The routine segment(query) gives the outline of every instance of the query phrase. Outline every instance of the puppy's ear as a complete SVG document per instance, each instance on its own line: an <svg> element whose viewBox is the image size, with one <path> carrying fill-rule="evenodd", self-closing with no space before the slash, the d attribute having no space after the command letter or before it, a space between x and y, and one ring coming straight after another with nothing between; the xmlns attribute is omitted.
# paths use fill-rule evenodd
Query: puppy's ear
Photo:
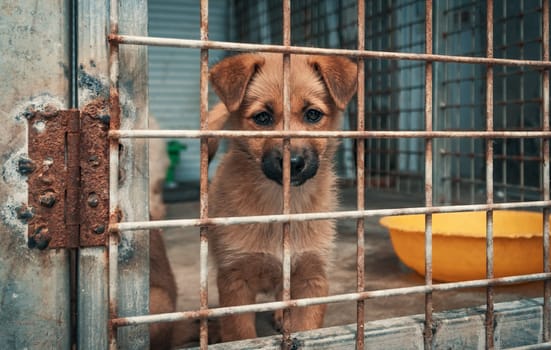
<svg viewBox="0 0 551 350"><path fill-rule="evenodd" d="M320 74L328 90L336 105L339 109L343 110L355 93L357 88L357 65L347 58L338 56L311 56L308 60L308 62L316 72Z"/></svg>
<svg viewBox="0 0 551 350"><path fill-rule="evenodd" d="M236 111L239 107L243 99L247 86L255 72L264 64L264 57L254 54L242 54L230 57L223 60L211 68L209 79L215 91L230 112Z"/></svg>
<svg viewBox="0 0 551 350"><path fill-rule="evenodd" d="M208 122L208 130L220 130L224 129L227 122L229 118L229 113L226 107L223 103L219 102L209 111ZM208 138L208 158L210 163L214 157L217 151L219 144L219 138Z"/></svg>

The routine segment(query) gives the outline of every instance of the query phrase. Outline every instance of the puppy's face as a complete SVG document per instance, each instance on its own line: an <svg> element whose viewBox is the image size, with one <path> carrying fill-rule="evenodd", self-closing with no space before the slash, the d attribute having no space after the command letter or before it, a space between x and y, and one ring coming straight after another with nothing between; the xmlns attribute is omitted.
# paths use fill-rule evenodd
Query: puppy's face
<svg viewBox="0 0 551 350"><path fill-rule="evenodd" d="M282 54L244 54L225 59L212 68L210 78L214 88L230 113L230 122L233 129L244 130L283 130L283 81ZM290 130L321 131L338 129L340 124L340 114L356 90L356 65L348 59L342 57L291 55L290 82ZM291 184L298 187L316 175L319 168L332 161L337 143L335 139L294 139L290 140L291 150ZM250 138L236 140L236 146L257 162L266 177L280 184L282 183L282 139L269 139Z"/></svg>

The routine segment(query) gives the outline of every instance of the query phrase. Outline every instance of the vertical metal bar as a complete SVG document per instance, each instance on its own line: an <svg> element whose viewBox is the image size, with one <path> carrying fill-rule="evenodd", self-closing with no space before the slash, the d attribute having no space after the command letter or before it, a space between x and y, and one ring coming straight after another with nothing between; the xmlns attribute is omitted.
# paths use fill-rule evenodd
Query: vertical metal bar
<svg viewBox="0 0 551 350"><path fill-rule="evenodd" d="M208 308L208 227L200 227L200 309L204 310ZM208 130L208 49L201 49L200 56L200 130ZM200 218L205 220L208 216L208 138L201 138L200 153ZM200 34L201 40L208 41L208 0L201 0L200 7ZM205 350L208 346L208 318L200 318L200 349Z"/></svg>
<svg viewBox="0 0 551 350"><path fill-rule="evenodd" d="M77 304L78 315L77 330L77 348L81 349L92 348L107 348L110 343L111 328L108 324L110 318L109 287L109 232L103 247L88 247L84 249L78 249L78 293ZM111 45L96 45L92 44L105 41L105 30L101 24L109 25L109 12L110 1L78 0L76 5L79 9L87 9L78 13L78 60L84 64L82 71L77 65L75 74L86 74L97 78L101 76L109 76L111 61ZM78 100L77 105L83 108L94 100L93 94L86 93L89 89L85 86L77 87L78 92L86 92L77 94ZM93 59L96 66L87 65ZM107 149L110 148L109 141L105 139ZM105 161L109 162L110 155L106 155ZM117 295L116 289L113 295Z"/></svg>
<svg viewBox="0 0 551 350"><path fill-rule="evenodd" d="M525 161L523 156L521 156L525 154L525 140L519 138L518 142L521 144L519 146L521 155L519 163L520 171L519 178L520 176L519 185L520 183L519 189L520 201L525 201L525 193L524 189L526 185L525 184ZM518 68L521 70L520 79L520 100L525 102L526 96L524 89L525 83L525 69L522 65ZM526 40L524 30L525 21L525 17L521 17L519 20L520 22L519 27L520 35L520 39L523 43ZM525 109L522 103L520 106L520 122L519 124L521 128L525 128ZM525 58L526 51L524 46L520 46L520 57L521 59ZM521 10L525 8L525 4L523 0L520 0L520 6ZM507 178L504 177L504 184L507 185ZM505 202L508 198L508 195L504 196ZM504 185L505 189L509 186L505 186Z"/></svg>
<svg viewBox="0 0 551 350"><path fill-rule="evenodd" d="M365 210L365 139L358 139L356 143L357 147L357 210ZM364 231L365 231L364 218L357 220L356 230L357 234L357 291L360 292L364 291L365 285L365 263L364 259L365 251ZM361 131L365 130L365 81L364 77L365 61L362 59L358 59L357 84L357 130ZM357 319L356 350L364 350L365 307L365 302L362 300L357 302ZM357 17L358 15L358 50L365 50L365 1L358 0Z"/></svg>
<svg viewBox="0 0 551 350"><path fill-rule="evenodd" d="M507 182L507 156L508 152L507 142L502 142L501 149L498 155L501 159L499 160L501 167L501 176L502 180L498 183L498 193L502 194L504 199L507 200L508 190L506 186L502 186ZM507 73L511 74L509 68L510 67L503 67L503 74L501 78L502 84L501 90L499 93L505 101L507 98L507 91L511 88L508 83L507 77L508 79ZM504 105L500 111L500 116L503 121L503 128L507 130L508 124L507 122L510 115L508 106ZM498 20L503 20L505 24L510 15L516 14L516 10L513 9L509 14L508 4L506 1L502 6L502 17ZM502 30L502 43L506 49L509 40L507 30ZM505 48L502 52L506 52Z"/></svg>
<svg viewBox="0 0 551 350"><path fill-rule="evenodd" d="M70 59L69 64L70 75L69 84L69 93L70 95L69 108L78 108L78 76L77 72L78 62L78 0L71 0L69 3L69 22L70 20L69 31Z"/></svg>
<svg viewBox="0 0 551 350"><path fill-rule="evenodd" d="M433 141L430 137L425 140L425 206L430 208L433 204L433 187L432 170L433 172L432 155ZM433 111L432 107L433 63L429 61L425 63L425 127L426 131L432 131L432 117ZM425 285L432 286L432 214L425 214ZM432 292L425 293L425 315L424 346L425 350L432 349L432 341L433 337L432 326L432 315L433 309ZM432 23L433 18L432 13L432 0L427 0L425 8L425 52L431 55L433 50L432 35L433 32Z"/></svg>
<svg viewBox="0 0 551 350"><path fill-rule="evenodd" d="M475 183L477 174L476 173L476 160L473 156L470 166L469 187L470 192L469 203L476 203L476 187ZM476 85L474 77L476 77L477 73L478 67L477 65L471 65L471 76L472 78L470 86L470 92L469 101L474 105L479 93L475 87ZM476 122L479 110L471 106L470 111L470 126L472 130L476 130ZM476 154L476 146L477 140L473 138L469 140L470 144L470 154ZM471 43L471 48L472 52L475 52L476 43L475 42L475 36L473 33Z"/></svg>
<svg viewBox="0 0 551 350"><path fill-rule="evenodd" d="M70 203L69 205L73 206L74 210L71 214L66 216L66 228L72 238L69 252L70 254L69 260L70 272L70 287L71 301L70 305L71 321L71 335L73 344L76 346L78 332L77 331L78 309L77 305L78 297L78 250L74 246L78 247L78 240L80 233L80 213L79 206L80 160L80 114L78 110L73 110L68 116L68 132L66 135L66 151L68 156L66 160L67 176L67 180L70 185L66 187L66 203Z"/></svg>
<svg viewBox="0 0 551 350"><path fill-rule="evenodd" d="M115 42L110 42L109 65L110 102L109 106L110 112L110 130L119 129L120 125L120 103L118 87L119 79L119 45ZM110 139L109 164L109 208L110 212L109 223L114 225L118 220L118 180L119 158L119 144L117 139ZM117 296L118 264L118 248L119 238L117 233L110 233L109 241L108 254L109 287L108 291L109 299L109 319L117 318ZM118 34L118 9L119 5L118 0L110 0L110 34L114 35ZM109 324L109 343L110 349L117 350L117 330Z"/></svg>
<svg viewBox="0 0 551 350"><path fill-rule="evenodd" d="M71 0L69 3L69 39L70 53L69 68L70 72L69 85L69 108L78 108L78 76L77 72L78 62L78 4L78 0ZM71 301L70 305L71 323L71 336L73 344L78 343L77 337L78 331L78 262L78 249L69 249L70 283L70 295ZM78 123L81 122L79 118Z"/></svg>
<svg viewBox="0 0 551 350"><path fill-rule="evenodd" d="M486 217L486 274L487 278L493 278L494 272L493 225L493 210L488 210ZM486 338L486 349L494 349L494 292L493 287L488 286L486 292L487 303L485 324ZM493 180L493 139L487 139L486 146L486 200L487 204L492 204L494 187ZM493 131L493 66L488 65L486 72L486 131ZM487 0L487 15L486 19L487 31L487 45L486 56L493 59L493 0Z"/></svg>
<svg viewBox="0 0 551 350"><path fill-rule="evenodd" d="M283 253L283 284L282 299L285 301L291 299L291 263L290 240L290 221L283 223L283 235L282 239ZM291 105L290 96L290 54L283 54L283 129L290 130ZM287 136L283 141L283 214L290 214L290 140ZM283 46L290 46L291 42L291 37L290 28L291 24L290 11L290 0L283 0ZM291 326L290 309L288 308L283 310L283 322L282 333L283 337L281 347L283 349L291 349L292 343L290 332Z"/></svg>
<svg viewBox="0 0 551 350"><path fill-rule="evenodd" d="M543 342L549 342L551 339L551 323L550 319L551 315L551 280L545 280L544 285L543 328ZM549 106L549 96L550 90L549 69L544 69L542 75L542 93L543 131L547 131L550 129ZM549 240L550 228L549 217L550 211L548 207L543 209L543 252L544 272L551 272L550 255L550 238ZM548 138L544 138L542 142L543 152L543 169L542 173L543 179L543 200L550 200L550 168L549 159L550 143ZM549 61L550 57L549 40L549 0L543 0L542 21L543 21L542 30L542 45L543 61Z"/></svg>
<svg viewBox="0 0 551 350"><path fill-rule="evenodd" d="M445 152L436 152L438 162L440 160L441 166L436 168L433 174L438 180L438 204L448 204L454 201L453 185L451 179L453 176L453 157ZM437 36L448 32L450 23L449 19L449 15L445 10L450 8L449 0L437 2L434 7L437 11L437 17L439 20L433 22L437 27L433 29L433 33L436 28ZM435 125L438 130L449 128L448 124L449 109L443 108L437 108L435 120ZM433 79L438 82L447 82L448 76L449 64L435 64L436 69L433 72ZM436 96L437 105L445 106L445 102L449 100L448 95L449 88L447 84L445 89L434 89L433 101ZM449 37L445 37L433 43L433 51L438 53L449 52ZM453 140L438 139L436 149L443 150L453 150L454 142Z"/></svg>
<svg viewBox="0 0 551 350"><path fill-rule="evenodd" d="M147 128L147 118L146 111L148 110L147 87L147 48L143 46L118 46L118 68L115 87L113 91L111 104L116 113L111 116L111 130L115 131L121 128ZM119 257L116 272L117 294L112 296L117 299L117 313L119 317L137 313L144 314L149 311L149 236L147 231L137 231L132 234L122 234L113 241L112 248L116 242L124 240L124 245L119 244ZM126 140L121 142L120 155L120 167L111 168L113 180L117 178L116 174L123 168L125 177L119 178L116 204L118 208L112 207L112 222L120 220L120 213L124 213L125 220L129 221L149 219L148 205L133 205L143 200L143 190L147 188L147 182L141 170L147 169L147 140ZM147 12L147 0L123 1L118 0L118 8L110 10L117 12L117 32L125 31L143 35L146 34ZM147 324L136 327L124 327L117 330L117 344L119 348L143 349L148 348L149 334ZM94 30L98 32L97 39L104 41L105 37L100 25ZM87 60L82 60L83 67L94 70L93 63ZM112 143L112 151L118 150L119 143ZM97 14L91 12L92 20L94 24ZM128 93L124 96L122 86ZM89 3L102 3L95 0ZM132 104L133 108L124 107ZM117 33L110 38L118 37ZM125 252L124 259L120 254ZM93 51L90 58L94 59ZM125 121L123 126L121 120Z"/></svg>

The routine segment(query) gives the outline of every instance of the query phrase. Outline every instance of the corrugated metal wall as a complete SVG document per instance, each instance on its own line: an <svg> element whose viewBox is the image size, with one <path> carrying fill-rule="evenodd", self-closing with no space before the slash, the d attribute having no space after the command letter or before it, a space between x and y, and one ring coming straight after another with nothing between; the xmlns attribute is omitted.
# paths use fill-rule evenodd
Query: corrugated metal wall
<svg viewBox="0 0 551 350"><path fill-rule="evenodd" d="M149 77L150 113L157 118L162 129L199 129L199 49L184 49L165 47L149 47ZM166 37L192 39L200 39L200 10L198 1L163 0L149 0L149 35L155 37ZM186 150L182 151L180 164L177 168L175 177L177 181L199 180L199 140L179 140L186 145ZM229 7L226 0L212 0L209 7L209 40L229 40L229 35L227 22ZM210 50L208 59L211 63L219 60L225 55L224 51ZM214 104L217 100L213 93L210 104ZM215 170L216 165L210 167Z"/></svg>

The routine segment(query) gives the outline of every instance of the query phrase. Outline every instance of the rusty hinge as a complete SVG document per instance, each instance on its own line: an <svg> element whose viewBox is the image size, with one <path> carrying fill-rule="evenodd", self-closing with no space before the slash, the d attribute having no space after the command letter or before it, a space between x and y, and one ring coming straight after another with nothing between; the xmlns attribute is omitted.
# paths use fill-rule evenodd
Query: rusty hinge
<svg viewBox="0 0 551 350"><path fill-rule="evenodd" d="M108 144L109 118L106 104L100 101L88 105L81 111L76 109L62 110L49 106L40 111L30 110L26 115L28 122L28 157L19 160L19 171L28 176L28 206L18 214L28 221L28 247L42 249L51 248L75 248L81 246L106 245L109 214L108 178L109 174L108 153Z"/></svg>

